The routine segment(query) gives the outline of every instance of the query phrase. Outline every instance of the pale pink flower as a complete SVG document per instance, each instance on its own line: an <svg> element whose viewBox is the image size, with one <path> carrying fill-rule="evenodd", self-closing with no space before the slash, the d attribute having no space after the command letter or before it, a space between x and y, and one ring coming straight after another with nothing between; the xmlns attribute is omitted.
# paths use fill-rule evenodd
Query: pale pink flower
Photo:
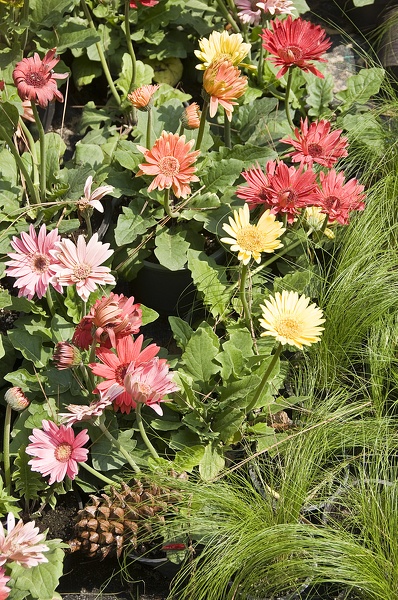
<svg viewBox="0 0 398 600"><path fill-rule="evenodd" d="M71 426L77 422L86 421L90 421L102 415L106 407L110 406L112 404L112 400L105 394L100 394L100 398L97 400L90 403L90 405L75 405L71 404L66 407L69 411L68 413L59 413L59 417L68 427Z"/></svg>
<svg viewBox="0 0 398 600"><path fill-rule="evenodd" d="M70 239L63 239L57 243L56 248L52 253L57 260L59 264L55 265L55 274L54 281L62 286L76 285L76 290L79 296L87 303L90 293L96 290L98 285L115 285L115 278L111 275L109 267L99 266L104 262L113 254L113 250L109 250L109 243L104 244L98 241L98 235L96 232L86 245L83 235L79 235L76 246Z"/></svg>
<svg viewBox="0 0 398 600"><path fill-rule="evenodd" d="M284 14L291 15L295 8L291 0L265 0L265 2L257 2L256 6L260 8L265 13L269 13L271 16Z"/></svg>
<svg viewBox="0 0 398 600"><path fill-rule="evenodd" d="M239 9L238 16L242 23L256 26L260 23L262 16L262 12L266 16L272 15L291 14L295 9L291 0L265 0L265 2L259 2L256 0L235 0L235 6Z"/></svg>
<svg viewBox="0 0 398 600"><path fill-rule="evenodd" d="M6 600L8 597L11 590L6 584L10 579L10 577L6 575L4 570L3 567L0 567L0 600Z"/></svg>
<svg viewBox="0 0 398 600"><path fill-rule="evenodd" d="M81 356L79 349L68 341L61 341L56 344L53 355L53 360L57 369L60 370L69 369L74 367L80 365L82 361Z"/></svg>
<svg viewBox="0 0 398 600"><path fill-rule="evenodd" d="M4 393L4 398L8 405L15 411L20 412L24 410L29 406L30 402L26 396L21 388L16 386L7 390L5 394Z"/></svg>
<svg viewBox="0 0 398 600"><path fill-rule="evenodd" d="M25 567L34 567L41 563L49 562L42 552L47 552L49 549L47 545L41 543L45 538L45 534L39 534L39 527L35 527L35 522L31 521L25 524L20 519L15 526L15 518L13 514L9 513L7 519L7 529L6 533L0 521L0 565L4 565L7 561L11 562L15 562Z"/></svg>
<svg viewBox="0 0 398 600"><path fill-rule="evenodd" d="M36 292L38 298L42 298L45 294L50 282L58 292L63 292L59 283L53 280L57 260L52 253L60 239L56 228L47 234L45 225L43 223L37 236L33 225L30 225L29 234L25 232L21 232L20 239L14 236L10 244L16 252L7 254L12 259L6 262L8 266L5 273L10 276L16 278L15 287L19 288L18 296L23 296L31 300Z"/></svg>
<svg viewBox="0 0 398 600"><path fill-rule="evenodd" d="M104 212L104 209L100 200L106 195L110 193L114 190L114 186L108 185L100 186L92 192L91 189L93 181L92 176L89 176L85 182L84 191L84 197L81 197L78 203L78 208L82 211L86 210L90 207L99 211L100 212Z"/></svg>
<svg viewBox="0 0 398 600"><path fill-rule="evenodd" d="M29 438L31 442L26 448L25 452L29 455L34 456L28 463L31 467L32 471L40 472L44 477L50 474L49 484L56 482L61 482L67 476L73 480L78 472L78 462L87 462L88 450L81 447L90 440L87 434L87 429L82 430L76 437L71 428L64 425L57 426L55 423L43 419L42 424L43 430L35 428Z"/></svg>
<svg viewBox="0 0 398 600"><path fill-rule="evenodd" d="M51 102L55 100L63 101L63 96L57 87L57 80L67 78L68 74L55 73L53 70L54 66L59 62L59 58L55 58L56 48L52 48L41 60L37 53L34 53L33 57L25 58L18 62L13 72L13 77L17 90L18 94L22 100L30 100L38 104L44 108Z"/></svg>

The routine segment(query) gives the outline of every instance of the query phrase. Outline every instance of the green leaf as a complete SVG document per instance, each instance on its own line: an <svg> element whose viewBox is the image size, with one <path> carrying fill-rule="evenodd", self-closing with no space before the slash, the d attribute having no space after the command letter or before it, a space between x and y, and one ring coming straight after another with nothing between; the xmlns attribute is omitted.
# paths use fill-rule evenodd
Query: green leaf
<svg viewBox="0 0 398 600"><path fill-rule="evenodd" d="M142 311L142 324L143 326L153 322L156 321L159 316L159 314L154 310L140 303L140 307Z"/></svg>
<svg viewBox="0 0 398 600"><path fill-rule="evenodd" d="M243 164L241 160L231 159L215 162L208 167L204 173L201 173L201 182L205 187L206 193L214 192L218 192L228 186L233 184L240 175L242 171Z"/></svg>
<svg viewBox="0 0 398 600"><path fill-rule="evenodd" d="M33 335L27 331L15 329L13 329L8 332L9 339L15 349L19 350L26 359L32 362L36 367L41 368L46 366L52 355L52 349L43 345L43 340L41 336L37 335Z"/></svg>
<svg viewBox="0 0 398 600"><path fill-rule="evenodd" d="M191 472L194 467L198 466L203 459L205 451L205 447L201 445L197 446L186 447L178 451L176 455L174 460L173 467L177 472L185 472L183 471Z"/></svg>
<svg viewBox="0 0 398 600"><path fill-rule="evenodd" d="M220 438L225 444L232 443L235 439L237 432L238 435L245 417L245 413L241 410L234 408L232 409L229 407L218 414L212 423L212 431L220 433Z"/></svg>
<svg viewBox="0 0 398 600"><path fill-rule="evenodd" d="M225 461L224 457L219 448L215 447L214 448L212 444L208 444L205 448L204 454L202 459L199 465L199 472L201 476L204 481L210 481L213 479L221 472L225 465Z"/></svg>
<svg viewBox="0 0 398 600"><path fill-rule="evenodd" d="M38 373L34 374L29 373L25 368L21 368L17 370L9 373L4 376L4 379L9 382L16 387L20 387L24 392L35 391L40 390L43 384L44 380L42 376Z"/></svg>
<svg viewBox="0 0 398 600"><path fill-rule="evenodd" d="M1 102L0 107L0 126L4 128L8 135L12 137L16 128L19 118L19 113L17 107L9 102Z"/></svg>
<svg viewBox="0 0 398 600"><path fill-rule="evenodd" d="M112 442L107 439L98 427L89 426L90 438L92 442L90 453L92 459L93 467L98 470L105 472L113 469L117 469L125 465L127 461L125 457L119 452ZM108 429L112 436L116 438L126 451L132 453L136 445L136 440L131 439L134 434L134 429L119 431L117 423L116 416L112 414L112 420L108 425Z"/></svg>
<svg viewBox="0 0 398 600"><path fill-rule="evenodd" d="M124 53L122 60L122 67L120 77L115 81L115 85L123 94L126 97L129 92L132 79L132 62L131 57L128 53ZM151 66L138 60L136 63L136 76L135 85L138 87L152 83L154 72Z"/></svg>
<svg viewBox="0 0 398 600"><path fill-rule="evenodd" d="M73 7L78 4L78 0L30 0L29 9L30 7L30 22L35 24L36 28L39 25L50 27L57 25L62 21L62 17L65 12L70 12Z"/></svg>
<svg viewBox="0 0 398 600"><path fill-rule="evenodd" d="M383 68L376 67L366 69L362 69L355 75L348 78L347 83L347 89L336 94L336 97L343 102L342 106L339 106L339 110L346 111L355 103L360 104L365 104L370 98L378 93L384 78L385 72Z"/></svg>
<svg viewBox="0 0 398 600"><path fill-rule="evenodd" d="M334 81L333 76L328 72L323 79L319 77L308 76L308 74L303 74L307 82L307 88L308 96L306 101L310 107L308 113L310 116L321 117L328 111L329 104L333 101L333 91Z"/></svg>
<svg viewBox="0 0 398 600"><path fill-rule="evenodd" d="M205 324L197 329L192 335L188 342L184 353L181 358L182 362L185 366L188 374L192 376L196 385L204 392L209 386L212 375L216 374L219 370L218 365L214 362L219 350L219 345L218 338L214 333L209 325Z"/></svg>
<svg viewBox="0 0 398 600"><path fill-rule="evenodd" d="M178 317L170 316L168 320L173 333L173 336L178 346L184 351L189 340L193 333L193 329L189 325L187 322Z"/></svg>
<svg viewBox="0 0 398 600"><path fill-rule="evenodd" d="M90 60L86 54L81 55L73 60L72 65L72 71L73 79L77 88L79 89L86 85L89 85L95 78L100 76L102 72L101 66L94 62Z"/></svg>
<svg viewBox="0 0 398 600"><path fill-rule="evenodd" d="M353 0L353 3L355 7L361 7L373 4L375 0Z"/></svg>
<svg viewBox="0 0 398 600"><path fill-rule="evenodd" d="M51 326L52 338L54 342L66 341L71 340L74 333L75 329L74 325L64 319L64 318L57 314L55 314L51 322Z"/></svg>
<svg viewBox="0 0 398 600"><path fill-rule="evenodd" d="M114 233L117 246L121 246L132 243L138 236L144 234L148 228L155 224L155 220L151 217L143 216L141 213L144 201L142 200L133 200L128 207L122 207L123 214L119 215L116 228Z"/></svg>
<svg viewBox="0 0 398 600"><path fill-rule="evenodd" d="M32 457L25 452L26 447L25 445L20 448L17 458L15 458L12 479L14 483L15 492L19 492L19 496L24 498L25 501L33 500L39 498L39 492L46 488L48 485L46 480L44 480L40 473L33 472L28 462Z"/></svg>
<svg viewBox="0 0 398 600"><path fill-rule="evenodd" d="M76 143L74 159L76 165L89 165L94 169L95 169L102 165L104 161L104 154L101 147L95 144L84 144L80 141Z"/></svg>
<svg viewBox="0 0 398 600"><path fill-rule="evenodd" d="M276 151L267 146L257 146L249 144L242 145L237 144L231 149L222 146L219 151L219 157L225 160L234 159L239 160L242 164L242 169L246 169L252 167L256 162L260 162L260 164L264 164L270 160L274 160L278 156Z"/></svg>
<svg viewBox="0 0 398 600"><path fill-rule="evenodd" d="M212 315L217 317L225 314L229 306L230 294L225 267L217 265L214 259L208 256L204 252L200 252L193 250L188 250L188 266L192 274L193 280L198 290L203 296L203 302L209 308Z"/></svg>
<svg viewBox="0 0 398 600"><path fill-rule="evenodd" d="M66 295L64 298L64 303L67 310L67 315L73 319L73 323L78 324L82 317L82 302L81 298L77 294L75 286L67 286L66 291Z"/></svg>
<svg viewBox="0 0 398 600"><path fill-rule="evenodd" d="M186 231L175 231L172 229L163 229L156 235L155 242L156 246L154 253L160 264L172 271L183 269L187 261L187 251L190 245L185 239L186 235Z"/></svg>
<svg viewBox="0 0 398 600"><path fill-rule="evenodd" d="M256 100L250 105L244 105L239 108L239 131L241 142L247 142L258 127L260 120L264 118L269 121L271 120L270 114L276 109L278 102L276 98L261 98Z"/></svg>
<svg viewBox="0 0 398 600"><path fill-rule="evenodd" d="M60 22L57 26L56 30L51 31L43 30L39 32L39 38L44 41L48 48L57 47L57 52L62 53L69 49L84 48L91 46L100 40L100 36L94 32L91 28L87 27L87 23L84 19L77 17L70 17L66 20Z"/></svg>

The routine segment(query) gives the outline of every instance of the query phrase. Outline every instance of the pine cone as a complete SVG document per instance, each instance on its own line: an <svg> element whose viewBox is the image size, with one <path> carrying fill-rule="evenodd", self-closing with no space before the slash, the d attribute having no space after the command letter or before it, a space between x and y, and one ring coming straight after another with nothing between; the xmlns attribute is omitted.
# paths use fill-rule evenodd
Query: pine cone
<svg viewBox="0 0 398 600"><path fill-rule="evenodd" d="M175 513L177 509L175 505L179 497L178 491L164 488L152 482L143 482L135 478L131 487L124 483L121 491L111 487L109 495L104 493L100 496L90 495L91 500L78 514L75 530L76 537L69 542L71 553L80 550L90 557L99 557L104 558L109 554L116 554L119 558L126 543L138 553L146 553L150 547L158 544L162 540L147 542L154 523L162 524L167 513L171 510Z"/></svg>

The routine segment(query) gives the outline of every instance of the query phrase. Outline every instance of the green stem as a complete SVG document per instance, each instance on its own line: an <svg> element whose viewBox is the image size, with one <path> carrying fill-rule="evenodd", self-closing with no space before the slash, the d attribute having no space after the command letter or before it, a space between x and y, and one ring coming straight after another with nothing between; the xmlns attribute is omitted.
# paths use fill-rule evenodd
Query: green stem
<svg viewBox="0 0 398 600"><path fill-rule="evenodd" d="M290 67L288 71L287 83L285 93L285 108L286 116L290 126L293 131L295 128L290 113L290 107L289 100L292 83L293 69L295 67Z"/></svg>
<svg viewBox="0 0 398 600"><path fill-rule="evenodd" d="M25 181L28 192L31 199L35 204L39 204L40 200L38 196L37 191L34 186L31 178L28 172L22 159L17 150L13 141L4 128L0 125L0 136L6 143L13 156L18 167Z"/></svg>
<svg viewBox="0 0 398 600"><path fill-rule="evenodd" d="M240 29L236 22L226 7L223 1L224 0L216 0L218 6L223 16L231 26L233 30L235 33L239 33Z"/></svg>
<svg viewBox="0 0 398 600"><path fill-rule="evenodd" d="M32 135L29 129L26 125L22 117L19 118L19 124L25 136L32 156L33 166L33 182L34 186L38 189L39 185L39 177L37 168L38 166L38 158L36 150L36 146Z"/></svg>
<svg viewBox="0 0 398 600"><path fill-rule="evenodd" d="M132 75L129 87L128 93L134 88L136 81L136 71L137 73L136 58L135 52L131 41L130 22L129 18L130 14L130 0L125 0L125 17L124 21L125 25L125 31L127 48L130 56L132 60Z"/></svg>
<svg viewBox="0 0 398 600"><path fill-rule="evenodd" d="M118 483L110 479L101 473L96 470L85 462L80 462L79 465L80 465L90 473L96 477L100 480L112 486L118 485Z"/></svg>
<svg viewBox="0 0 398 600"><path fill-rule="evenodd" d="M95 387L94 375L91 369L87 368L85 364L81 363L80 366L81 371L87 387L88 391L92 393Z"/></svg>
<svg viewBox="0 0 398 600"><path fill-rule="evenodd" d="M121 99L117 91L112 78L101 44L98 41L95 45L99 56L102 67L110 89L113 96L116 102L117 106L121 106ZM90 28L97 34L97 31L88 8L86 4L85 0L81 0L81 5L84 12Z"/></svg>
<svg viewBox="0 0 398 600"><path fill-rule="evenodd" d="M51 315L54 316L55 314L53 299L52 299L50 286L48 286L46 292L46 298L49 310Z"/></svg>
<svg viewBox="0 0 398 600"><path fill-rule="evenodd" d="M257 78L257 82L259 87L262 88L263 83L264 69L264 60L265 62L264 53L264 48L262 43L262 39L260 37L260 50L258 63Z"/></svg>
<svg viewBox="0 0 398 600"><path fill-rule="evenodd" d="M29 31L29 0L24 0L24 2L22 12L22 19L23 23L26 23L26 29L24 33L24 36L21 51L22 49L22 57L27 44Z"/></svg>
<svg viewBox="0 0 398 600"><path fill-rule="evenodd" d="M87 210L83 210L82 212L86 224L88 239L92 239L91 238L93 234L92 231L91 218Z"/></svg>
<svg viewBox="0 0 398 600"><path fill-rule="evenodd" d="M124 448L116 438L112 436L112 435L104 424L100 423L98 425L100 429L111 443L115 446L124 457L130 466L131 466L135 473L139 473L140 469L130 455Z"/></svg>
<svg viewBox="0 0 398 600"><path fill-rule="evenodd" d="M202 142L207 115L208 110L209 106L209 102L208 100L204 100L201 116L200 122L197 139L195 147L195 150L199 150Z"/></svg>
<svg viewBox="0 0 398 600"><path fill-rule="evenodd" d="M230 149L232 148L231 141L231 123L227 117L227 113L224 109L224 142L226 147Z"/></svg>
<svg viewBox="0 0 398 600"><path fill-rule="evenodd" d="M3 457L4 471L6 490L9 495L11 492L11 476L10 453L10 446L11 420L12 410L11 406L7 403L6 410L5 421L4 425L3 438Z"/></svg>
<svg viewBox="0 0 398 600"><path fill-rule="evenodd" d="M142 405L139 401L136 406L136 417L137 423L141 436L149 451L154 459L159 459L159 456L157 452L150 441L146 433L143 422L141 414L141 409Z"/></svg>
<svg viewBox="0 0 398 600"><path fill-rule="evenodd" d="M148 150L151 149L152 145L151 140L152 117L152 111L150 108L147 113L147 120L146 139L146 147Z"/></svg>
<svg viewBox="0 0 398 600"><path fill-rule="evenodd" d="M268 379L278 360L281 354L282 350L282 345L280 342L267 368L252 400L246 409L246 413L248 413L255 407L263 392L268 381Z"/></svg>
<svg viewBox="0 0 398 600"><path fill-rule="evenodd" d="M31 101L31 105L32 109L39 135L40 153L40 169L39 173L40 177L40 196L43 203L46 201L46 191L47 187L46 172L46 159L45 136L45 132L34 101Z"/></svg>
<svg viewBox="0 0 398 600"><path fill-rule="evenodd" d="M164 208L166 213L171 219L179 217L180 213L178 211L176 212L172 211L172 210L170 206L170 190L171 189L167 188L163 191L165 191L164 198Z"/></svg>
<svg viewBox="0 0 398 600"><path fill-rule="evenodd" d="M330 215L326 214L325 218L322 224L321 230L321 233L324 233L327 227L328 222L329 218L329 216Z"/></svg>
<svg viewBox="0 0 398 600"><path fill-rule="evenodd" d="M245 324L250 330L251 315L246 293L246 286L247 276L249 268L248 265L242 264L240 280L240 298L243 308Z"/></svg>

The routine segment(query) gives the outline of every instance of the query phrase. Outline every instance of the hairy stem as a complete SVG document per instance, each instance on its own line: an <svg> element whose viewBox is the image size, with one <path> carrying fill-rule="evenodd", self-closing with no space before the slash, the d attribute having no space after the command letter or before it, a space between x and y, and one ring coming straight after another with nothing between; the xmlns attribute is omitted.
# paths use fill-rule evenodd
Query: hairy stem
<svg viewBox="0 0 398 600"><path fill-rule="evenodd" d="M12 407L7 403L3 435L3 457L4 473L6 490L9 495L11 492L11 475L10 452L10 443L11 423Z"/></svg>
<svg viewBox="0 0 398 600"><path fill-rule="evenodd" d="M84 462L80 462L79 465L80 465L90 473L96 477L100 480L112 486L119 485L118 483L112 480L101 473L86 463Z"/></svg>
<svg viewBox="0 0 398 600"><path fill-rule="evenodd" d="M231 144L231 123L229 119L228 118L227 113L224 109L224 142L226 147L230 149L231 149L232 145Z"/></svg>
<svg viewBox="0 0 398 600"><path fill-rule="evenodd" d="M293 70L292 66L288 71L287 83L285 93L285 108L286 116L290 126L293 131L295 128L291 117L290 110L290 104L289 100L292 83Z"/></svg>
<svg viewBox="0 0 398 600"><path fill-rule="evenodd" d="M179 212L175 212L171 209L170 202L170 190L171 189L167 188L163 191L165 191L164 198L164 208L166 213L171 219L179 217L180 213Z"/></svg>
<svg viewBox="0 0 398 600"><path fill-rule="evenodd" d="M40 183L40 197L43 204L46 200L47 180L46 165L46 157L45 136L45 132L34 101L31 101L31 105L32 109L39 135L40 155L40 167L39 171Z"/></svg>
<svg viewBox="0 0 398 600"><path fill-rule="evenodd" d="M199 150L202 142L207 115L208 110L209 106L209 101L205 99L203 105L202 109L200 122L197 139L195 147L195 150Z"/></svg>
<svg viewBox="0 0 398 600"><path fill-rule="evenodd" d="M6 143L13 156L22 176L25 181L28 193L31 199L35 204L39 204L40 200L38 196L38 190L34 187L33 182L17 149L13 141L4 128L0 125L0 136Z"/></svg>
<svg viewBox="0 0 398 600"><path fill-rule="evenodd" d="M240 298L243 308L245 325L250 329L251 315L248 300L247 301L246 286L247 277L249 266L242 264L240 280Z"/></svg>

